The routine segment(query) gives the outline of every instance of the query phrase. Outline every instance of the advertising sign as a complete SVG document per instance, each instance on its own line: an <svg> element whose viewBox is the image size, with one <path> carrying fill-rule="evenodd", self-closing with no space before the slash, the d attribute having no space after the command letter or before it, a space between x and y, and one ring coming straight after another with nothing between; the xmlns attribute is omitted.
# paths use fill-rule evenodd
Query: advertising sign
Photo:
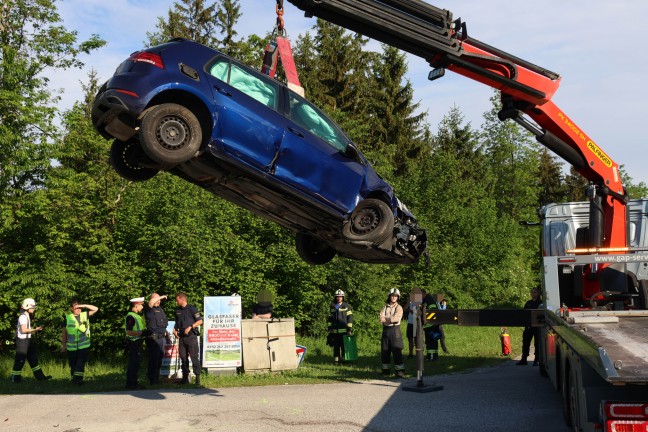
<svg viewBox="0 0 648 432"><path fill-rule="evenodd" d="M205 368L233 368L242 366L241 343L241 328L242 308L240 295L239 296L205 297L204 301L203 364Z"/></svg>

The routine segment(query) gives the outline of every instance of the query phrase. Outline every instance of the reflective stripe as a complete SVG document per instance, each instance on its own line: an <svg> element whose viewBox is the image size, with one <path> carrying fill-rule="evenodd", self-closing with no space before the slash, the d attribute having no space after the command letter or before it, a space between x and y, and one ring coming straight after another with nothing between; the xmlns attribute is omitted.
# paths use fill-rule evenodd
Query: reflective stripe
<svg viewBox="0 0 648 432"><path fill-rule="evenodd" d="M67 337L66 344L67 350L74 351L90 347L91 343L90 338L90 325L88 317L88 313L85 311L80 313L78 321L74 313L66 314L66 331Z"/></svg>

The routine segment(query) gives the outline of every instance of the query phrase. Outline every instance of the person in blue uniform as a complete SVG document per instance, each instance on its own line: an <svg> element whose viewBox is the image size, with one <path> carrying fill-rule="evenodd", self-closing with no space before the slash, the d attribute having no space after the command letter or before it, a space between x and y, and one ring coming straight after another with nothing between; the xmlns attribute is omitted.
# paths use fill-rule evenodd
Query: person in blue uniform
<svg viewBox="0 0 648 432"><path fill-rule="evenodd" d="M201 314L194 306L188 304L186 292L178 292L176 296L177 307L175 311L175 316L174 335L179 338L179 354L181 361L182 374L183 374L181 383L185 384L189 383L189 357L193 366L193 372L196 378L196 384L200 384L201 366L199 356L199 346L198 342L199 328L203 321Z"/></svg>
<svg viewBox="0 0 648 432"><path fill-rule="evenodd" d="M161 301L167 299L166 295L161 296L157 293L152 293L148 301L144 306L144 315L146 323L146 327L150 333L146 339L146 343L148 359L147 376L151 385L159 384L160 372L164 355L165 344L169 341L169 335L167 331L168 321L167 317L161 306Z"/></svg>

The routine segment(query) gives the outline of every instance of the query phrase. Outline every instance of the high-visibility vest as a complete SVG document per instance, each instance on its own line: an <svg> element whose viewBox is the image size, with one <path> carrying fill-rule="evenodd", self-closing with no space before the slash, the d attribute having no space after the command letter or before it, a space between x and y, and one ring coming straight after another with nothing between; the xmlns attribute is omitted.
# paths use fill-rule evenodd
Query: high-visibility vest
<svg viewBox="0 0 648 432"><path fill-rule="evenodd" d="M126 315L128 316L132 316L135 320L135 324L132 330L133 331L142 331L146 329L146 325L144 320L142 316L138 314L131 311ZM141 336L130 336L126 334L127 339L134 341L141 339ZM126 329L126 323L125 325L125 331Z"/></svg>
<svg viewBox="0 0 648 432"><path fill-rule="evenodd" d="M66 332L67 336L66 343L66 347L68 351L74 351L82 349L89 348L91 344L90 337L90 324L87 312L84 311L79 314L78 319L73 313L66 314Z"/></svg>

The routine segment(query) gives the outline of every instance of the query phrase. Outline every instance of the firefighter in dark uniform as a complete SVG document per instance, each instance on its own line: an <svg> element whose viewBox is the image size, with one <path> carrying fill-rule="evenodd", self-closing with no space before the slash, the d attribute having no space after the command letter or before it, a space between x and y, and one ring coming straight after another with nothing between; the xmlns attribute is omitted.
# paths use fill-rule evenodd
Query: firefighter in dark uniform
<svg viewBox="0 0 648 432"><path fill-rule="evenodd" d="M539 349L540 331L540 327L525 327L523 334L522 355L521 360L516 363L518 365L528 365L527 358L529 356L531 340L533 339L534 343L535 355L533 366L538 366L540 357ZM531 290L531 299L526 302L524 309L539 309L542 303L542 300L540 292L540 288L536 287Z"/></svg>
<svg viewBox="0 0 648 432"><path fill-rule="evenodd" d="M353 312L351 307L344 301L345 295L344 291L337 289L334 295L334 301L331 303L330 308L327 343L328 345L333 347L334 364L337 365L344 359L343 335L351 336L353 329Z"/></svg>
<svg viewBox="0 0 648 432"><path fill-rule="evenodd" d="M166 295L161 296L157 293L153 293L148 302L144 307L144 314L146 322L146 328L150 331L150 335L146 339L148 362L147 375L151 385L159 384L160 372L164 355L165 344L169 341L169 335L167 331L168 320L164 311L160 305L162 300L168 299Z"/></svg>
<svg viewBox="0 0 648 432"><path fill-rule="evenodd" d="M194 306L188 304L186 292L178 292L176 296L177 307L175 311L175 318L174 335L179 338L179 354L182 364L182 384L189 384L189 357L193 365L193 372L196 378L196 384L200 384L201 366L199 356L199 346L198 342L199 328L203 321L201 314Z"/></svg>
<svg viewBox="0 0 648 432"><path fill-rule="evenodd" d="M426 360L435 361L438 359L438 355L439 341L441 341L441 345L444 352L448 353L445 343L445 335L443 327L437 324L433 324L433 321L427 321L431 319L430 314L441 309L440 301L444 299L442 294L427 294L423 301L422 307L423 306L427 316L423 327L425 338L426 356Z"/></svg>
<svg viewBox="0 0 648 432"><path fill-rule="evenodd" d="M400 378L404 378L404 364L402 350L404 346L400 325L403 314L402 306L398 302L400 298L400 292L397 288L393 288L389 291L386 305L381 309L380 316L380 321L383 326L381 341L381 363L382 375L387 376L390 374L390 367L391 357L393 357L396 376Z"/></svg>
<svg viewBox="0 0 648 432"><path fill-rule="evenodd" d="M127 343L128 355L126 388L132 390L144 388L138 382L138 372L143 341L150 333L146 328L146 324L144 319L141 314L144 307L144 297L130 299L131 308L126 317L125 324L125 328Z"/></svg>

